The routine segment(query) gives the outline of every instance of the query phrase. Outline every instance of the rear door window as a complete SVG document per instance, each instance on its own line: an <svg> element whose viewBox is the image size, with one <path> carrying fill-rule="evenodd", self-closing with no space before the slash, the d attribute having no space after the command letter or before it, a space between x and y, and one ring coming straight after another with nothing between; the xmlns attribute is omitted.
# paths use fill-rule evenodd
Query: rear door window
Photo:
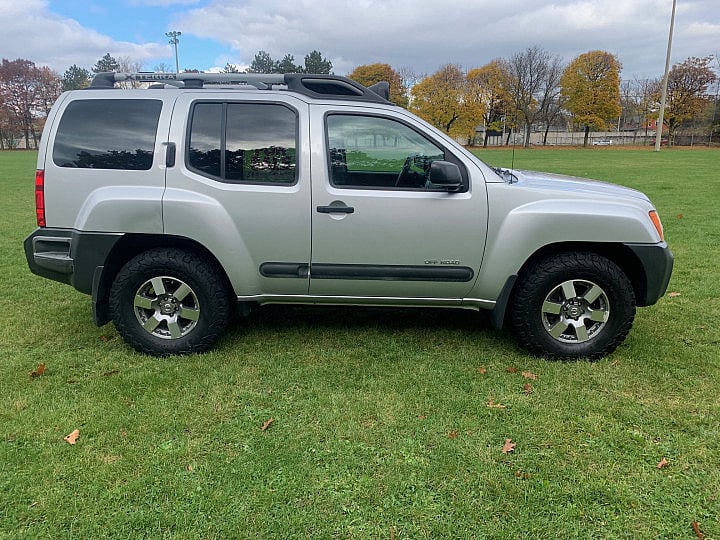
<svg viewBox="0 0 720 540"><path fill-rule="evenodd" d="M284 105L261 103L216 103L198 103L194 105L188 140L187 158L189 168L219 181L229 183L294 184L296 180L297 154L297 113Z"/></svg>

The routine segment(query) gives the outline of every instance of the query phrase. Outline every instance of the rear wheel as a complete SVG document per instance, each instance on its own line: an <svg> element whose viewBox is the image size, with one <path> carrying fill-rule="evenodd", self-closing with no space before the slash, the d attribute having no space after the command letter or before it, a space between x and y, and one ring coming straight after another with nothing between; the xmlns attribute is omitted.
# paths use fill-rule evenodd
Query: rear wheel
<svg viewBox="0 0 720 540"><path fill-rule="evenodd" d="M542 258L521 275L511 303L511 322L520 343L532 352L546 357L566 359L581 358L598 359L612 352L624 340L632 325L635 313L635 297L631 283L622 270L610 260L594 253L571 252Z"/></svg>
<svg viewBox="0 0 720 540"><path fill-rule="evenodd" d="M149 250L137 256L127 263L117 275L112 287L110 297L110 308L116 328L126 342L140 352L157 356L202 352L210 348L224 332L231 312L231 302L223 277L215 265L193 253L171 248Z"/></svg>

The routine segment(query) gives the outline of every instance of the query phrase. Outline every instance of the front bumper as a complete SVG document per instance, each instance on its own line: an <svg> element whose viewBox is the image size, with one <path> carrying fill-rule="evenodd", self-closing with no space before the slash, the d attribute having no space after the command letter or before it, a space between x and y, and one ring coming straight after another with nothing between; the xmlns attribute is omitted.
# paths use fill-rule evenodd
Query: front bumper
<svg viewBox="0 0 720 540"><path fill-rule="evenodd" d="M662 242L654 245L640 244L625 244L634 254L640 262L645 279L644 295L636 299L638 306L648 306L656 303L666 292L672 273L674 258L666 242Z"/></svg>

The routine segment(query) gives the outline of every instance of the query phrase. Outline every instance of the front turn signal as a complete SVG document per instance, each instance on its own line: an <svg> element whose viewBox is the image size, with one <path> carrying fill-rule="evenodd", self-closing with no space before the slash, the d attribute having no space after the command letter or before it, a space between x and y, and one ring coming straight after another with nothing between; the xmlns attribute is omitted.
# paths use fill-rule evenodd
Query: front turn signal
<svg viewBox="0 0 720 540"><path fill-rule="evenodd" d="M660 237L661 241L664 241L664 230L660 218L656 210L651 210L649 213L650 220L651 220Z"/></svg>

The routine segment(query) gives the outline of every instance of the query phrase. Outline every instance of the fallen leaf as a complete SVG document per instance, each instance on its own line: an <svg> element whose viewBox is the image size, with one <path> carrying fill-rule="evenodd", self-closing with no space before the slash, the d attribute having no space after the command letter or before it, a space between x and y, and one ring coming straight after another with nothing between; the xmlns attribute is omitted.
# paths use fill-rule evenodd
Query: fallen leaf
<svg viewBox="0 0 720 540"><path fill-rule="evenodd" d="M506 370L506 372L511 373L518 373L520 370L518 368L512 367L508 367Z"/></svg>
<svg viewBox="0 0 720 540"><path fill-rule="evenodd" d="M523 377L528 379L535 380L537 379L537 375L532 373L532 372L527 371L523 371L522 374Z"/></svg>
<svg viewBox="0 0 720 540"><path fill-rule="evenodd" d="M670 463L665 459L667 458L663 457L660 462L657 463L656 468L660 469L668 465Z"/></svg>
<svg viewBox="0 0 720 540"><path fill-rule="evenodd" d="M681 296L681 293L676 291L673 291L668 294L669 297L676 297Z"/></svg>
<svg viewBox="0 0 720 540"><path fill-rule="evenodd" d="M506 408L506 406L499 403L495 403L492 399L488 402L487 407L489 408L493 408L502 409Z"/></svg>
<svg viewBox="0 0 720 540"><path fill-rule="evenodd" d="M615 359L617 360L614 360L611 364L612 367L615 367L619 365L619 360Z"/></svg>
<svg viewBox="0 0 720 540"><path fill-rule="evenodd" d="M395 540L395 529L394 527L390 527L390 540Z"/></svg>
<svg viewBox="0 0 720 540"><path fill-rule="evenodd" d="M427 418L426 415L418 415L417 418L421 420L423 420Z"/></svg>
<svg viewBox="0 0 720 540"><path fill-rule="evenodd" d="M38 377L42 376L44 373L46 368L45 363L41 363L37 366L36 370L31 373L31 377L35 378Z"/></svg>
<svg viewBox="0 0 720 540"><path fill-rule="evenodd" d="M701 531L698 522L694 519L691 523L692 528L699 540L703 540L704 539L704 535Z"/></svg>
<svg viewBox="0 0 720 540"><path fill-rule="evenodd" d="M76 444L76 441L79 436L79 430L75 428L70 434L65 437L64 438L64 439L67 443L72 445Z"/></svg>
<svg viewBox="0 0 720 540"><path fill-rule="evenodd" d="M676 219L681 220L679 219L683 219L683 217L684 217L682 213L676 215Z"/></svg>
<svg viewBox="0 0 720 540"><path fill-rule="evenodd" d="M533 391L533 389L530 383L525 383L523 386L523 392L527 395L531 394Z"/></svg>
<svg viewBox="0 0 720 540"><path fill-rule="evenodd" d="M510 438L506 438L504 444L502 448L502 453L506 454L510 452L514 451L516 445Z"/></svg>
<svg viewBox="0 0 720 540"><path fill-rule="evenodd" d="M115 375L120 373L121 372L117 369L116 369L103 373L103 376L110 376Z"/></svg>
<svg viewBox="0 0 720 540"><path fill-rule="evenodd" d="M481 374L485 374L487 373L487 369L484 367L480 367L476 370Z"/></svg>
<svg viewBox="0 0 720 540"><path fill-rule="evenodd" d="M515 472L515 477L519 479L529 480L532 476L529 473L518 470L518 471Z"/></svg>
<svg viewBox="0 0 720 540"><path fill-rule="evenodd" d="M260 428L263 432L267 430L274 421L274 420L272 417L262 424L261 428Z"/></svg>
<svg viewBox="0 0 720 540"><path fill-rule="evenodd" d="M448 437L452 439L454 439L458 437L459 433L457 430L453 430L448 433Z"/></svg>

